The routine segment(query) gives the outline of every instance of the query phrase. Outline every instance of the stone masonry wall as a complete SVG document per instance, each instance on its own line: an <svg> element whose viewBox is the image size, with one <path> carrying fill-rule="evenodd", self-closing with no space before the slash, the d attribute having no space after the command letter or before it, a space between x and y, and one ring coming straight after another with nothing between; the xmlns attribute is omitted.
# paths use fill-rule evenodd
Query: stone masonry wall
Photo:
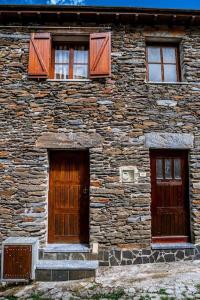
<svg viewBox="0 0 200 300"><path fill-rule="evenodd" d="M151 220L150 209L151 197L149 149L145 147L144 134L154 132L189 133L194 135L194 148L189 151L190 181L190 197L192 241L196 244L200 243L200 141L200 87L199 83L200 73L200 28L194 27L185 28L112 26L112 78L80 82L33 81L27 78L28 49L31 30L25 29L1 29L0 34L0 115L1 132L0 171L0 241L9 236L39 236L42 246L47 242L48 168L48 150L37 143L46 134L55 134L67 139L73 134L74 138L83 134L88 140L85 146L90 148L90 168L91 178L90 201L90 242L98 242L101 247L134 249L149 248L151 237ZM155 84L146 82L145 49L145 40L157 37L166 40L172 38L180 40L182 73L184 78L181 84ZM119 182L119 166L135 165L139 172L138 182L126 185ZM79 144L77 148L84 147L84 142ZM144 178L141 173L146 173Z"/></svg>

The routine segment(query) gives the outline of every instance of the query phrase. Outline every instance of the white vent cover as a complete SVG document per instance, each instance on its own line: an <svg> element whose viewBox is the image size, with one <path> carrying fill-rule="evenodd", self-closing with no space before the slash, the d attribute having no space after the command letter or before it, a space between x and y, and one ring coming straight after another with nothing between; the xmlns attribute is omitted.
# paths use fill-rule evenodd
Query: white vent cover
<svg viewBox="0 0 200 300"><path fill-rule="evenodd" d="M120 167L120 182L123 183L137 183L138 181L138 177L139 175L138 170L136 166L124 166Z"/></svg>

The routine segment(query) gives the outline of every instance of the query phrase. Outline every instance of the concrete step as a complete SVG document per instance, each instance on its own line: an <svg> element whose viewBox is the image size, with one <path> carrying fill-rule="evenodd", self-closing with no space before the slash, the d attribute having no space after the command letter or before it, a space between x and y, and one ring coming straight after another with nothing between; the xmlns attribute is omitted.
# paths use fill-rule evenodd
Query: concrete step
<svg viewBox="0 0 200 300"><path fill-rule="evenodd" d="M39 258L41 259L48 260L78 260L82 261L93 260L97 260L99 255L88 252L40 252Z"/></svg>
<svg viewBox="0 0 200 300"><path fill-rule="evenodd" d="M82 244L47 244L47 245L44 249L45 252L77 252L90 252L90 249L88 245Z"/></svg>
<svg viewBox="0 0 200 300"><path fill-rule="evenodd" d="M95 277L96 271L98 267L98 261L94 260L92 261L68 260L39 260L36 266L36 280L39 281L62 281L75 280L93 277Z"/></svg>
<svg viewBox="0 0 200 300"><path fill-rule="evenodd" d="M39 257L40 259L49 260L96 260L98 259L98 255L90 252L90 248L86 245L80 244L48 244L44 249L40 249L39 253Z"/></svg>

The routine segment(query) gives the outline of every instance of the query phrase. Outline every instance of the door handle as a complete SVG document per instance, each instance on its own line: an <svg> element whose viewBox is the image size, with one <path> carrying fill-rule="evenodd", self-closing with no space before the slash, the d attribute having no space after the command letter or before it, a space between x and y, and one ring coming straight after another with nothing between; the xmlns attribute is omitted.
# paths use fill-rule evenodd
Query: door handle
<svg viewBox="0 0 200 300"><path fill-rule="evenodd" d="M83 194L87 194L89 190L87 187L84 187L83 192Z"/></svg>

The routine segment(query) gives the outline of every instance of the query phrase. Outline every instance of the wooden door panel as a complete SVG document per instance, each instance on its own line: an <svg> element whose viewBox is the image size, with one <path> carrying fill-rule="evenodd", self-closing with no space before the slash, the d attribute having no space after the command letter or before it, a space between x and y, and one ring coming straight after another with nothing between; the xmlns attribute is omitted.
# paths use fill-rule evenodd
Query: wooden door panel
<svg viewBox="0 0 200 300"><path fill-rule="evenodd" d="M50 153L50 170L49 193L49 243L57 242L61 243L68 242L82 242L87 243L89 234L89 193L85 193L85 191L89 191L89 154L85 151L55 151Z"/></svg>
<svg viewBox="0 0 200 300"><path fill-rule="evenodd" d="M157 197L158 197L156 209L159 207L163 207L168 206L168 207L172 206L172 207L176 206L181 207L183 204L184 206L183 199L184 199L183 188L182 184L177 183L177 185L173 184L166 185L164 184L157 184Z"/></svg>
<svg viewBox="0 0 200 300"><path fill-rule="evenodd" d="M77 213L68 213L66 214L60 213L56 214L55 215L55 224L54 222L55 230L55 236L75 236L79 235L79 219Z"/></svg>
<svg viewBox="0 0 200 300"><path fill-rule="evenodd" d="M80 199L81 191L83 188L83 187L79 185L73 186L75 185L69 185L67 186L57 186L53 188L52 187L52 191L50 191L50 195L55 201L55 208L58 209L65 209L69 208L70 209L74 208L78 209L80 204Z"/></svg>
<svg viewBox="0 0 200 300"><path fill-rule="evenodd" d="M152 194L152 203L151 207L152 219L152 239L158 241L160 236L163 241L165 236L169 242L171 236L173 241L175 237L181 237L189 239L190 232L189 225L189 212L188 189L188 166L187 157L188 155L186 151L160 150L153 150L150 152L151 162L151 172Z"/></svg>

